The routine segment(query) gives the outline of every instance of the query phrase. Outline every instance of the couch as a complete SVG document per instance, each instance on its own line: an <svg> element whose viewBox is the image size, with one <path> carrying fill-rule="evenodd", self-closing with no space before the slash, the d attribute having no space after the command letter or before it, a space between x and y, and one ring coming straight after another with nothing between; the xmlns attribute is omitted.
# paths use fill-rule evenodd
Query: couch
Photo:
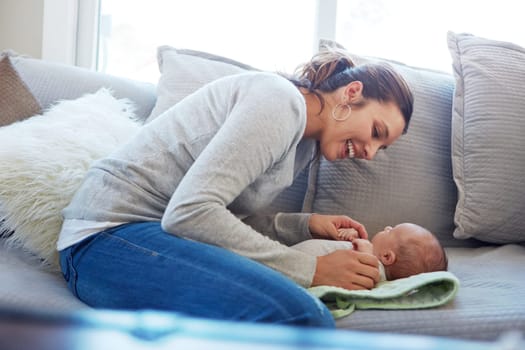
<svg viewBox="0 0 525 350"><path fill-rule="evenodd" d="M452 56L453 74L414 67L390 61L406 78L415 95L415 107L408 133L372 161L350 160L330 163L323 159L313 163L268 208L268 212L291 211L347 214L364 223L371 234L388 225L403 222L414 222L431 229L446 248L450 270L460 281L460 288L453 301L441 307L417 310L359 310L336 322L339 329L439 336L473 340L494 340L511 331L525 334L525 228L525 119L522 114L525 109L525 49L510 43L450 32L445 40ZM10 179L0 177L0 212L1 216L0 261L0 307L70 313L91 308L72 296L55 265L53 251L60 209L67 201L90 161L110 151L95 145L105 144L115 147L126 139L97 138L97 127L87 114L72 135L88 134L89 141L72 154L65 155L66 144L59 144L37 156L48 164L59 163L52 168L34 170L47 181L55 181L53 196L39 197L38 189L30 188L35 179L23 180L22 168L30 165L16 164L23 145L36 138L42 142L71 131L49 130L32 135L24 131L23 124L37 117L41 119L57 114L58 106L67 101L77 101L104 88L115 98L116 113L111 114L106 110L92 111L102 115L99 129L110 130L105 121L121 110L133 111L134 118L131 133L205 83L225 75L257 69L231 59L207 53L164 46L157 49L161 75L158 84L151 84L26 57L7 52L3 54L10 61L0 60L0 130L20 125L14 146L1 140L0 173L9 173ZM23 201L23 216L19 218L9 204L13 201ZM387 59L360 56L349 52L357 63ZM67 110L73 119L79 108L70 104ZM329 41L322 41L320 49L340 44ZM19 185L4 185L8 179L19 181ZM33 243L39 238L45 238L47 245ZM13 194L12 188L31 190ZM46 209L38 218L35 214L42 206ZM65 158L51 159L55 151ZM89 147L96 148L98 153L90 154ZM76 143L78 138L72 137L67 143ZM70 163L72 157L82 163ZM57 174L67 175L57 181Z"/></svg>

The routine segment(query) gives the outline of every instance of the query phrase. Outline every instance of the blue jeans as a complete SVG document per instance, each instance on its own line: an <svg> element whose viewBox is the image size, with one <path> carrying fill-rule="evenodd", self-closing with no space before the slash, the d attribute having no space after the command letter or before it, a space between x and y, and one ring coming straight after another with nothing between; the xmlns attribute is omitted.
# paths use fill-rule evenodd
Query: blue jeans
<svg viewBox="0 0 525 350"><path fill-rule="evenodd" d="M334 321L328 309L316 298L312 296L303 288L277 271L222 248L181 238L163 231L159 222L139 222L126 224L106 230L60 252L61 269L70 289L79 299L96 308L125 309L129 310L150 309L176 311L190 316L216 319L264 322L334 328Z"/></svg>

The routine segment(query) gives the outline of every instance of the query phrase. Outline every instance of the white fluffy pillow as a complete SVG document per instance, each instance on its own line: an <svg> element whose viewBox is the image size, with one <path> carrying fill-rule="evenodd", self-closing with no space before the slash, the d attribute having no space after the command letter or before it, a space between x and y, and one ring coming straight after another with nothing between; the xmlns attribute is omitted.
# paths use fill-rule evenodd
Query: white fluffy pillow
<svg viewBox="0 0 525 350"><path fill-rule="evenodd" d="M8 238L9 243L19 245L39 256L45 264L58 269L58 255L56 249L56 243L62 222L61 210L67 205L83 179L85 173L92 162L108 154L119 145L125 142L140 129L139 123L133 120L134 111L130 101L123 99L117 101L107 89L102 89L95 93L87 95L75 100L61 101L43 114L0 128L0 232L13 232Z"/></svg>

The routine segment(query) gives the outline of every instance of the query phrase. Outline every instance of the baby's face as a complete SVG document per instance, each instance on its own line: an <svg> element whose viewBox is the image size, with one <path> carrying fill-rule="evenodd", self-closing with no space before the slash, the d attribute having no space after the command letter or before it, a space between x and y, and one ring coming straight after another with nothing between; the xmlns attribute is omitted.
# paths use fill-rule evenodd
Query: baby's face
<svg viewBox="0 0 525 350"><path fill-rule="evenodd" d="M374 253L386 250L387 249L394 249L399 243L409 239L414 240L423 240L432 239L432 237L427 230L417 225L409 223L403 223L392 227L390 226L386 226L383 231L376 233L373 237L371 241L374 247Z"/></svg>

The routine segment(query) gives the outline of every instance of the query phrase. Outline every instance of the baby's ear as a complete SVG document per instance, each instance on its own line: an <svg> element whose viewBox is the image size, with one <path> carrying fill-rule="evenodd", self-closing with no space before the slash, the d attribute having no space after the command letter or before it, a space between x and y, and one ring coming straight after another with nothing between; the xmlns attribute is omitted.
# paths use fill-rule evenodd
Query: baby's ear
<svg viewBox="0 0 525 350"><path fill-rule="evenodd" d="M391 250L386 250L382 252L381 252L379 256L379 259L384 266L388 266L394 264L396 260L396 254Z"/></svg>

